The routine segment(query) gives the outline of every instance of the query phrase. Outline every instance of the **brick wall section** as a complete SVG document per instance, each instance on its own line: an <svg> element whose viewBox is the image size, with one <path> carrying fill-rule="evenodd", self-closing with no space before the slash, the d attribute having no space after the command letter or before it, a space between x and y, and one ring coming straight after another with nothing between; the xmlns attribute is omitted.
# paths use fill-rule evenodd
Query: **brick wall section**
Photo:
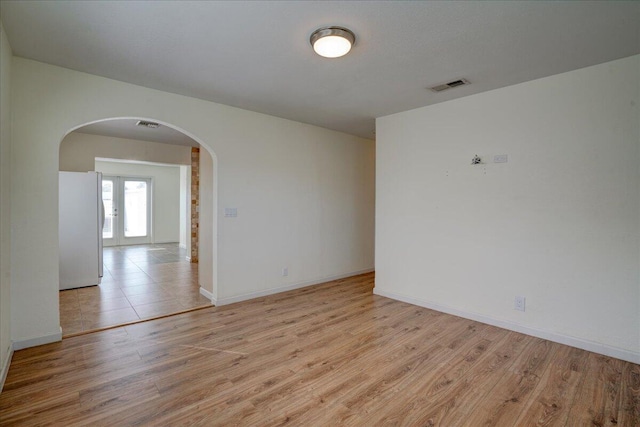
<svg viewBox="0 0 640 427"><path fill-rule="evenodd" d="M198 263L198 252L199 230L199 169L200 148L192 147L191 152L191 255L190 255L192 263Z"/></svg>

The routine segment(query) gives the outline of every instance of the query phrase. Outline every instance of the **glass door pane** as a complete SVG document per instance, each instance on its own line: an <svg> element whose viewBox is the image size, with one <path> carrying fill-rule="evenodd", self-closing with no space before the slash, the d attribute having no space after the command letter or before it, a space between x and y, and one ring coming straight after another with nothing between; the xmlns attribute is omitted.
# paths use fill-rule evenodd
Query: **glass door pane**
<svg viewBox="0 0 640 427"><path fill-rule="evenodd" d="M140 178L113 176L103 176L102 183L102 197L105 213L105 220L103 230L103 245L110 246L145 244L151 243L151 194L152 184L150 178Z"/></svg>
<svg viewBox="0 0 640 427"><path fill-rule="evenodd" d="M124 237L144 237L148 235L148 212L147 208L148 200L148 186L146 181L138 180L130 180L126 179L124 182Z"/></svg>
<svg viewBox="0 0 640 427"><path fill-rule="evenodd" d="M103 178L102 183L102 198L104 206L105 214L105 219L103 229L103 239L112 239L114 236L114 184L113 180Z"/></svg>
<svg viewBox="0 0 640 427"><path fill-rule="evenodd" d="M118 244L119 238L119 231L120 227L118 219L119 201L119 181L118 177L112 176L102 176L102 198L104 209L103 243L104 246L114 246Z"/></svg>

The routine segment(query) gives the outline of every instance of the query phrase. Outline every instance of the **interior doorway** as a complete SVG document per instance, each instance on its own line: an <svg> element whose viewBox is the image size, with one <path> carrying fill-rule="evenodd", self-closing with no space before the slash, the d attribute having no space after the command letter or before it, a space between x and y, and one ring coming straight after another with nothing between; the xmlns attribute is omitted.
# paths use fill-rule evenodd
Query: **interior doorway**
<svg viewBox="0 0 640 427"><path fill-rule="evenodd" d="M122 246L148 244L152 242L151 228L152 208L151 198L152 190L152 183L151 178L128 177L103 175L102 182L102 197L105 214L103 232L103 242L105 246Z"/></svg>
<svg viewBox="0 0 640 427"><path fill-rule="evenodd" d="M59 169L79 172L91 170L103 172L104 195L110 220L104 230L108 246L104 252L105 273L100 285L60 291L60 319L63 337L92 330L169 315L210 305L214 296L210 289L215 289L215 216L214 155L205 150L202 157L194 156L193 152L200 152L200 142L162 123L153 130L139 128L137 119L109 119L77 128L67 134L60 145ZM127 224L127 191L135 194L145 209L150 207L151 214L133 224ZM200 263L191 256L194 243L202 254L199 258L207 261ZM200 231L200 240L192 240L194 224ZM130 239L151 238L150 244L142 244ZM200 215L207 219L200 225Z"/></svg>

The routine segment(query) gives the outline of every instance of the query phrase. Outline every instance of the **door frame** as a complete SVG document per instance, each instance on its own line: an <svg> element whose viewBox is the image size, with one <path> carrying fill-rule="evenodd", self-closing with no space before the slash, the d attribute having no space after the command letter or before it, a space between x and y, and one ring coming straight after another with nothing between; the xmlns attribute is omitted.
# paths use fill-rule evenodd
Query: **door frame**
<svg viewBox="0 0 640 427"><path fill-rule="evenodd" d="M153 181L151 177L117 175L103 175L103 181L113 181L113 199L116 205L114 209L116 213L112 216L112 238L103 238L104 247L149 244L153 243L153 207L152 203ZM125 220L125 212L124 187L126 181L142 181L147 183L147 208L146 212L147 216L147 235L139 237L126 237L124 224ZM114 216L117 220L113 220Z"/></svg>
<svg viewBox="0 0 640 427"><path fill-rule="evenodd" d="M205 233L200 235L200 242L207 241L206 258L200 253L200 261L207 259L205 263L200 262L199 266L207 264L208 270L201 272L199 277L206 280L200 292L210 298L215 305L221 292L219 288L219 244L218 231L222 225L218 214L219 194L219 169L220 162L216 151L218 136L215 132L205 133L206 137L202 137L198 121L185 120L179 126L153 114L157 113L166 119L166 111L154 104L149 104L153 109L145 116L123 114L121 115L105 114L104 110L97 108L93 109L88 113L85 105L70 104L68 108L59 111L62 115L62 119L54 121L48 121L50 134L61 135L57 144L59 153L60 146L69 134L76 131L81 132L82 128L92 124L132 119L152 121L175 130L189 137L199 144L200 150L208 156L210 163L210 176L206 178L211 188L211 199L208 204L202 206L211 217L210 226ZM78 118L86 117L87 113L94 118L87 120ZM190 237L190 226L188 234ZM202 236L207 236L205 240ZM46 239L47 243L51 241Z"/></svg>

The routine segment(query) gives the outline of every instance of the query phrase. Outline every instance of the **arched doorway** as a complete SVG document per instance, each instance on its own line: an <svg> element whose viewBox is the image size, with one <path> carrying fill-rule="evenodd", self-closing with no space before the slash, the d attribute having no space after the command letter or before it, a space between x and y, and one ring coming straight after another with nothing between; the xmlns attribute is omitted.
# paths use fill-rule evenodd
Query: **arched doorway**
<svg viewBox="0 0 640 427"><path fill-rule="evenodd" d="M197 138L170 124L147 118L119 117L90 122L69 130L61 142L59 152L59 170L80 173L95 170L111 176L129 175L129 183L147 179L153 195L149 200L158 214L150 222L150 241L145 245L127 246L123 245L105 249L104 276L101 285L60 292L60 318L64 336L75 333L175 313L210 304L212 300L215 267L214 212L215 201L213 157ZM168 190L159 191L163 181L151 171L171 170L180 178L178 204L166 200L160 204L161 195L167 196ZM180 239L169 237L159 232L160 217L180 204ZM112 178L105 178L113 191Z"/></svg>

